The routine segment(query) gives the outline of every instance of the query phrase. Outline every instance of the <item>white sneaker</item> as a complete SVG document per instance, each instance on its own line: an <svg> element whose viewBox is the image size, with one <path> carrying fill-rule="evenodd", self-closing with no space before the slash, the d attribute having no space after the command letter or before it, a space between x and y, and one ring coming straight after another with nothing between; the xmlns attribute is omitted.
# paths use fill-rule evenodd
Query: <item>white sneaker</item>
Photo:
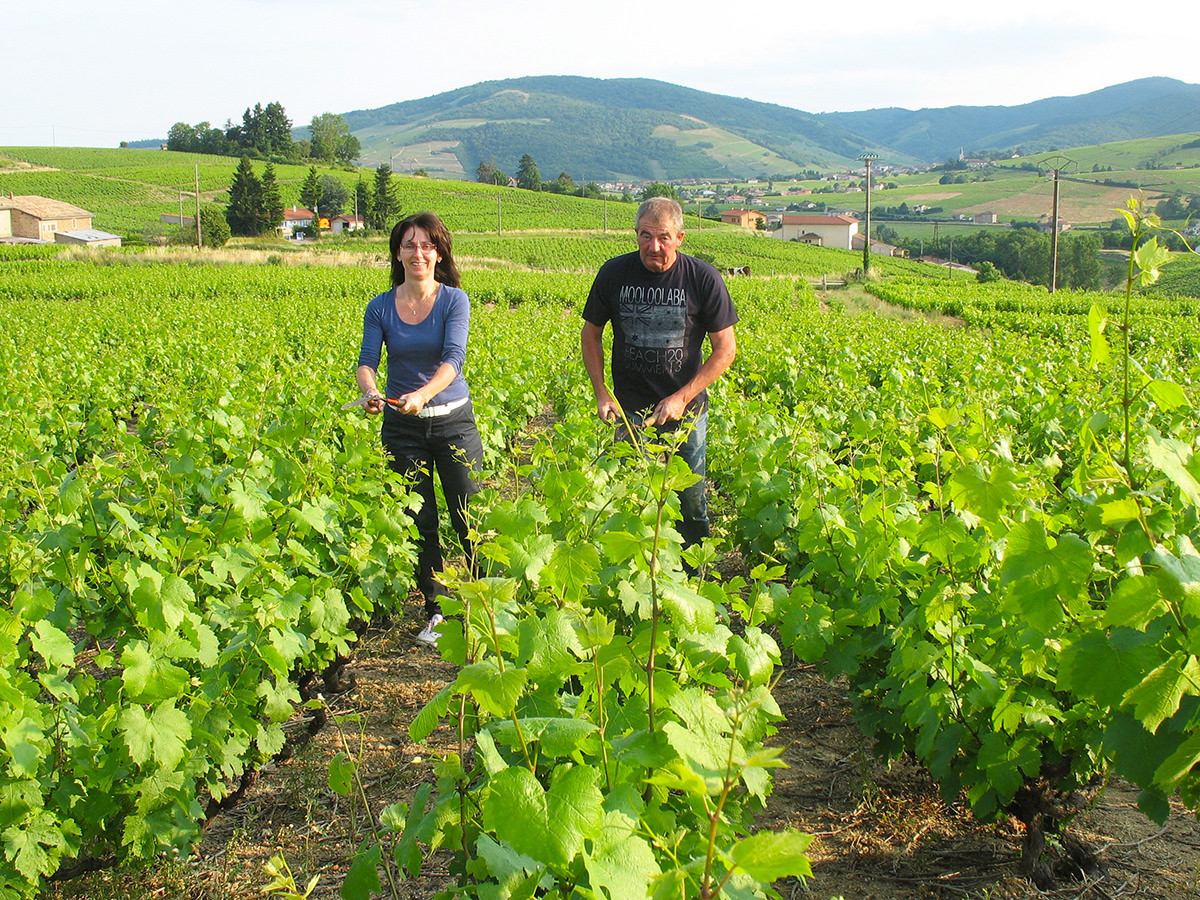
<svg viewBox="0 0 1200 900"><path fill-rule="evenodd" d="M445 619L441 614L434 614L429 620L428 625L415 636L415 641L435 648L438 640L442 635L434 629Z"/></svg>

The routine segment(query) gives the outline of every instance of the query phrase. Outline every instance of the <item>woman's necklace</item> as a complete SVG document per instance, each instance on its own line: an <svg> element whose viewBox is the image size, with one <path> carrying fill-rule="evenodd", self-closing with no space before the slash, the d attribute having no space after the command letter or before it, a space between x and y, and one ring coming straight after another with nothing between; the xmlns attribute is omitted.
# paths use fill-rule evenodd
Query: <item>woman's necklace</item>
<svg viewBox="0 0 1200 900"><path fill-rule="evenodd" d="M423 318L431 307L437 295L439 285L435 282L431 290L424 290L411 297L406 291L402 296L398 291L397 299L403 313L406 313L408 318Z"/></svg>

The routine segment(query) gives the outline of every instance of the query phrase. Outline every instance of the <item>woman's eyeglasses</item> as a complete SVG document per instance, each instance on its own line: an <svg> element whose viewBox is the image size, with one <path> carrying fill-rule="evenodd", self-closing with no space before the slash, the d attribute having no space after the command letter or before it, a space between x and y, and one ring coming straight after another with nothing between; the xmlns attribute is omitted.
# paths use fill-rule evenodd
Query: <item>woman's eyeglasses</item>
<svg viewBox="0 0 1200 900"><path fill-rule="evenodd" d="M435 244L431 242L422 242L418 243L406 242L400 245L401 251L408 253L414 253L418 251L427 254L433 252L437 249Z"/></svg>

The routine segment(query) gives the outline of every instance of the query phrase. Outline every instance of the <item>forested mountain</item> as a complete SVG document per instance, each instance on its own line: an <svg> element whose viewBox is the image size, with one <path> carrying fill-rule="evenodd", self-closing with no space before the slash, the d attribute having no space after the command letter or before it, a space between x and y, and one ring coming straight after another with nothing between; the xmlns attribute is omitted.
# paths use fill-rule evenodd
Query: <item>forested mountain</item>
<svg viewBox="0 0 1200 900"><path fill-rule="evenodd" d="M719 175L742 176L832 168L850 164L872 144L819 117L786 107L713 94L648 79L598 79L564 76L542 76L486 82L427 98L342 115L363 146L363 162L370 164L408 157L432 173L458 169L471 176L480 163L492 157L500 168L513 173L522 154L531 153L547 178L564 171L576 179L671 179Z"/></svg>
<svg viewBox="0 0 1200 900"><path fill-rule="evenodd" d="M765 176L857 166L860 154L869 150L895 164L940 162L963 151L1031 152L1111 141L1200 130L1200 86L1165 78L1147 78L1075 97L1056 97L1014 107L956 107L915 110L897 108L814 114L778 105L709 93L650 79L599 79L570 76L536 76L481 83L426 98L342 114L361 146L363 164L392 163L397 170L424 168L429 174L471 178L487 160L511 175L524 154L532 156L546 179L564 172L577 181L630 180Z"/></svg>
<svg viewBox="0 0 1200 900"><path fill-rule="evenodd" d="M1017 106L957 107L915 110L893 108L819 115L822 120L903 153L934 163L965 152L1017 150L1026 155L1042 151L1200 130L1200 86L1166 78L1145 78L1074 97L1055 97Z"/></svg>

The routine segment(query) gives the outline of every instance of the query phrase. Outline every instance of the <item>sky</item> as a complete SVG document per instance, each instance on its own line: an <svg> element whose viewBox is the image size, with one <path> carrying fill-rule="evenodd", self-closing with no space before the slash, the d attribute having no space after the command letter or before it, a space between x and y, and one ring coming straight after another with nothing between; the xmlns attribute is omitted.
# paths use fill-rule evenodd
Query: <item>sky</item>
<svg viewBox="0 0 1200 900"><path fill-rule="evenodd" d="M354 0L207 0L202 4L163 0L64 0L19 4L14 0L1 17L6 79L0 91L0 146L116 147L122 141L163 138L174 123L223 125L257 103L280 102L296 126L326 112L341 113L422 98L484 81L538 75L657 79L704 91L772 103L814 113L897 106L912 109L967 105L1014 106L1049 97L1079 95L1143 77L1164 76L1200 84L1200 62L1170 35L1194 35L1200 25L1200 6L1180 4L1151 13L1129 3L1123 13L1056 4L859 0L823 4L773 0L744 4L707 0L627 0L488 3L481 0Z"/></svg>

